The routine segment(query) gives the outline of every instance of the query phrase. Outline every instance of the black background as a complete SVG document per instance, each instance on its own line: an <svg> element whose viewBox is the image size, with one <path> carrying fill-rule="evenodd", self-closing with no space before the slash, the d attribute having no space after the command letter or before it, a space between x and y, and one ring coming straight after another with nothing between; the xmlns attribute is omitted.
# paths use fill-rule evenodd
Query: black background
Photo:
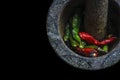
<svg viewBox="0 0 120 80"><path fill-rule="evenodd" d="M78 77L79 79L79 77L88 78L93 79L91 78L97 77L97 79L100 77L112 77L114 75L118 76L117 75L117 71L119 75L120 69L120 63L118 63L115 65L109 68L103 69L104 70L93 71L83 70L75 68L69 65L57 56L57 54L55 53L48 40L46 29L46 21L48 10L53 1L54 0L45 0L45 2L41 2L40 8L39 12L40 10L40 21L41 19L40 24L40 40L42 40L41 43L42 43L41 45L45 44L44 45L42 48L44 49L40 49L40 52L42 52L41 51L45 53L40 53L40 56L41 55L40 59L41 57L40 63L41 61L40 65L41 63L43 64L39 66L43 68L41 68L45 73L42 74L49 75L53 74L57 75L57 73L59 77L66 76L67 74L69 78L70 77L74 75L74 77ZM55 76L50 76L53 77Z"/></svg>

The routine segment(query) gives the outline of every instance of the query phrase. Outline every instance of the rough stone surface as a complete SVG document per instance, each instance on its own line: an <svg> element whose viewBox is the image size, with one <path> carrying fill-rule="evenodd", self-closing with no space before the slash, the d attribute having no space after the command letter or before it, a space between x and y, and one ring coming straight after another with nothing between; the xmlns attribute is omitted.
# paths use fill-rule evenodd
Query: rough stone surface
<svg viewBox="0 0 120 80"><path fill-rule="evenodd" d="M54 0L54 1L50 8L48 13L47 24L47 34L50 42L52 46L60 58L62 59L69 64L73 66L81 69L92 70L96 70L101 69L112 66L113 65L120 61L120 41L119 43L111 52L103 56L95 58L91 58L85 57L78 55L68 48L64 43L59 32L59 19L60 13L65 4L66 4L71 0ZM120 5L120 0L115 0L119 5Z"/></svg>
<svg viewBox="0 0 120 80"><path fill-rule="evenodd" d="M98 40L102 40L106 35L106 26L107 22L108 10L108 0L94 0L90 1L92 0L87 0L86 5L85 14L84 23L86 32L87 32L97 39ZM95 32L96 30L96 34ZM89 27L91 28L88 28Z"/></svg>

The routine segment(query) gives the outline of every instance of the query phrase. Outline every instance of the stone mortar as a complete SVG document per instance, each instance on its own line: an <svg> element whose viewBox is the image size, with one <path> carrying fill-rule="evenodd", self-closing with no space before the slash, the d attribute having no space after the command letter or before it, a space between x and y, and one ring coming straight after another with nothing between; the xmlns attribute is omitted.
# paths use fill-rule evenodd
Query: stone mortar
<svg viewBox="0 0 120 80"><path fill-rule="evenodd" d="M69 12L74 11L74 8L78 5L82 5L84 1L85 0L54 0L54 1L51 6L48 13L47 22L47 32L48 38L52 46L60 58L62 59L69 64L77 68L89 70L97 70L106 68L111 66L119 62L120 60L120 39L119 41L117 45L116 45L114 49L107 54L106 55L94 58L84 57L77 54L67 47L63 40L63 32L62 32L64 28L65 23L72 13L68 15L66 14L65 13L65 12ZM120 0L114 0L118 5L120 11ZM62 16L61 16L63 13L64 11L64 15ZM69 7L66 9L64 8ZM120 15L120 13L117 14ZM120 32L119 33L120 35Z"/></svg>

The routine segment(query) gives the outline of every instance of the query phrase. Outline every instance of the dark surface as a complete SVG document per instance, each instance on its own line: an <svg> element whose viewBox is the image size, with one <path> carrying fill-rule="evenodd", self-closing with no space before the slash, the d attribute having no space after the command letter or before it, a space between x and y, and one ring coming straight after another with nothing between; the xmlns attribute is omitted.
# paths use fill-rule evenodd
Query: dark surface
<svg viewBox="0 0 120 80"><path fill-rule="evenodd" d="M41 67L42 66L42 69L44 73L42 73L46 75L57 74L61 74L60 76L58 75L60 77L69 77L71 76L81 78L81 77L84 78L87 76L89 76L90 77L90 76L103 77L108 77L112 76L117 72L120 70L119 67L120 67L120 63L118 63L115 65L111 67L104 70L96 71L87 71L79 69L74 68L67 64L61 59L57 56L50 44L47 37L46 32L46 18L48 10L49 7L52 1L53 0L46 0L45 4L44 2L45 6L41 6L46 8L41 8L42 11L43 9L41 16L41 18L40 18L42 22L41 21L40 32L40 41L44 42L45 44L46 45L41 48L46 49L46 51L42 50L43 49L40 49L40 55L41 53L40 57L42 60L42 65L39 66ZM37 63L40 65L41 63ZM54 76L50 76L53 77L54 79ZM42 53L41 50L43 51ZM90 78L94 78L92 77Z"/></svg>

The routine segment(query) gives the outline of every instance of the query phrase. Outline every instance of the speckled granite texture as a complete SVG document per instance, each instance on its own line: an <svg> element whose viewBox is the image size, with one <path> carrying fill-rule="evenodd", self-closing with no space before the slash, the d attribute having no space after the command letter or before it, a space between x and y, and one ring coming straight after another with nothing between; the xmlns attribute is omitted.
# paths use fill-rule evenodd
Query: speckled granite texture
<svg viewBox="0 0 120 80"><path fill-rule="evenodd" d="M100 57L94 58L90 58L81 56L75 53L66 46L63 41L61 35L59 31L59 18L61 11L65 4L66 4L71 0L54 0L54 1L49 10L47 20L47 34L50 42L52 46L60 58L62 59L69 64L73 66L81 69L92 70L105 69L103 68L109 67L115 64L120 61L120 41L118 44L110 53ZM119 5L120 5L120 0L115 0Z"/></svg>

